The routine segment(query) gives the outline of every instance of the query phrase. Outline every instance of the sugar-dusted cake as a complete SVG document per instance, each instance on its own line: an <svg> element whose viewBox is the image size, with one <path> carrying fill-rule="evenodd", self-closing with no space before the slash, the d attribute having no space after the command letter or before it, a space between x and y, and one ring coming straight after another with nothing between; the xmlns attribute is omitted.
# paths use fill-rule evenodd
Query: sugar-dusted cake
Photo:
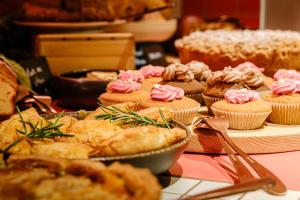
<svg viewBox="0 0 300 200"><path fill-rule="evenodd" d="M195 32L189 35L175 41L175 45L179 52L181 62L187 63L193 60L196 60L204 62L214 70L219 70L226 66L235 66L246 61L250 61L260 67L265 68L266 75L270 75L283 66L288 69L300 68L300 33L291 31L269 30L258 30L254 31L250 30L238 30L232 31L217 30L213 31Z"/></svg>

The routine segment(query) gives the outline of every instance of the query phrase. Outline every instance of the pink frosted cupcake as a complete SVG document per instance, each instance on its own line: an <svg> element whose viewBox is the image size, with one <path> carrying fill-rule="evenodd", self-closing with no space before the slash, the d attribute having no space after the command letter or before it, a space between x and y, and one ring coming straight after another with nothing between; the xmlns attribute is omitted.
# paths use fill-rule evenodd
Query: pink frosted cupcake
<svg viewBox="0 0 300 200"><path fill-rule="evenodd" d="M138 102L142 100L147 98L149 95L149 93L145 91L140 89L141 88L141 84L131 80L122 80L118 79L118 80L112 82L108 84L107 88L107 92L100 95L100 102L105 105L111 105L120 103L131 102Z"/></svg>
<svg viewBox="0 0 300 200"><path fill-rule="evenodd" d="M140 104L143 108L158 107L165 107L172 108L174 111L174 119L184 124L191 124L193 120L193 119L196 115L200 106L199 103L192 99L188 98L184 96L184 91L180 88L175 87L168 85L163 85L155 84L153 88L150 93L150 96L146 99L140 102Z"/></svg>
<svg viewBox="0 0 300 200"><path fill-rule="evenodd" d="M272 105L272 112L269 118L269 121L274 123L281 124L289 124L291 125L300 124L300 81L289 79L279 79L279 80L275 82L272 86L272 93L267 94L263 96L263 99L268 102Z"/></svg>
<svg viewBox="0 0 300 200"><path fill-rule="evenodd" d="M246 130L259 128L265 121L272 110L270 105L266 102L260 99L259 94L253 90L241 89L235 90L237 89L231 89L226 92L224 96L224 100L216 102L212 104L211 108L215 116L224 116L228 119L229 123L229 128L233 129L237 129Z"/></svg>
<svg viewBox="0 0 300 200"><path fill-rule="evenodd" d="M274 76L274 80L278 81L277 80L288 78L287 79L297 80L300 81L300 72L298 72L295 70L289 70L283 69L279 69L274 75L273 78Z"/></svg>
<svg viewBox="0 0 300 200"><path fill-rule="evenodd" d="M118 79L126 81L127 80L131 80L136 82L141 83L143 82L145 78L143 74L140 71L130 70L125 71L121 70L118 76Z"/></svg>
<svg viewBox="0 0 300 200"><path fill-rule="evenodd" d="M162 81L161 75L165 69L164 67L158 66L147 65L147 66L142 67L139 71L145 78L145 79L142 83L142 89L149 90L151 90L154 84L156 84Z"/></svg>

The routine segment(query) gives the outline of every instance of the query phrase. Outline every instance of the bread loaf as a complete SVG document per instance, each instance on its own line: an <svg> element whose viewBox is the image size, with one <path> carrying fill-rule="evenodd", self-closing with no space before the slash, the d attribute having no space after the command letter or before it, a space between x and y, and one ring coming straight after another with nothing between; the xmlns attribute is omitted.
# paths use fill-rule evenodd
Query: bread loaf
<svg viewBox="0 0 300 200"><path fill-rule="evenodd" d="M4 61L0 60L0 120L6 119L14 113L15 105L15 101L17 90L17 79L15 74L10 68Z"/></svg>

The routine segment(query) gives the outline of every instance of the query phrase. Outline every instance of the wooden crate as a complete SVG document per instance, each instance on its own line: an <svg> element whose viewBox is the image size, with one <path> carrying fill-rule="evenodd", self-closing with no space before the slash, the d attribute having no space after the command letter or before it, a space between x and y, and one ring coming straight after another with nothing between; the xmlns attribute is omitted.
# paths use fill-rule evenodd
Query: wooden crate
<svg viewBox="0 0 300 200"><path fill-rule="evenodd" d="M35 37L35 56L46 56L48 62L52 73L56 75L62 73L84 69L108 69L106 70L115 69L135 69L135 44L133 35L130 33L90 33L86 34L81 33L79 34L40 34Z"/></svg>

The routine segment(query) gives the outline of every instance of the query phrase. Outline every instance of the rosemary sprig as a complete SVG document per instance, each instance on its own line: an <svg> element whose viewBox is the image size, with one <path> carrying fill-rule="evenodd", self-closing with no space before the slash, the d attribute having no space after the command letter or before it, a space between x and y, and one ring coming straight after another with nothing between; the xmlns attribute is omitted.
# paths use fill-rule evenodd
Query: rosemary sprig
<svg viewBox="0 0 300 200"><path fill-rule="evenodd" d="M122 124L120 125L128 125L130 124L136 126L140 126L153 125L157 127L166 128L170 129L170 124L166 119L163 114L163 113L160 109L159 111L160 115L164 123L160 123L156 120L152 119L148 117L142 116L133 111L124 111L114 106L109 107L111 108L105 106L101 104L98 104L105 113L103 114L97 115L96 114L95 119L100 119L109 120L112 122L118 122Z"/></svg>
<svg viewBox="0 0 300 200"><path fill-rule="evenodd" d="M15 130L19 133L23 135L19 137L14 141L2 150L0 150L0 154L1 152L6 163L6 159L10 156L9 150L20 142L24 139L28 138L31 139L51 138L60 137L73 137L73 135L67 134L62 133L59 128L64 124L59 124L58 122L64 114L63 112L59 114L59 115L55 121L55 122L48 121L48 124L44 127L42 121L39 123L33 124L30 120L26 121L24 119L18 107L16 107L18 114L20 118L20 121L22 124L24 131L22 131L17 129ZM30 128L30 132L27 128L28 125Z"/></svg>

